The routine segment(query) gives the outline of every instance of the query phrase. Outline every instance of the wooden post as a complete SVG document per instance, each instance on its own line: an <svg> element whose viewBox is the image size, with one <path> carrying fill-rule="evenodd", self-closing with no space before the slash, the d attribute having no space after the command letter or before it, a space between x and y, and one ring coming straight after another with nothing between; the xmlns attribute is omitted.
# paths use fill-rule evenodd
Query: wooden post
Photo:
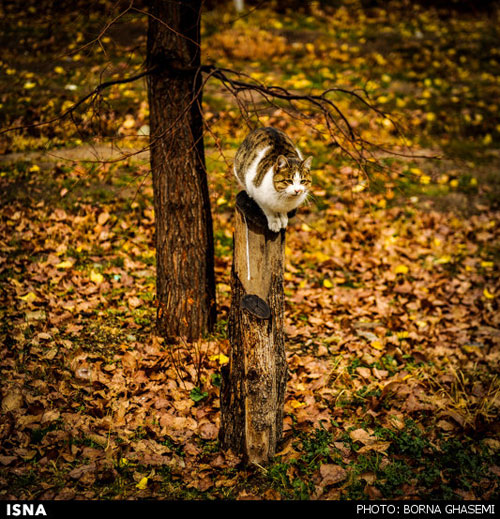
<svg viewBox="0 0 500 519"><path fill-rule="evenodd" d="M284 343L283 319L284 307L283 274L285 231L274 233L268 229L267 220L259 207L243 190L238 195L236 201L232 275L232 299L228 323L229 339L231 347L230 362L222 374L221 403L221 422L220 439L224 448L229 448L234 452L243 455L249 463L264 464L276 453L276 446L282 432L284 399L286 387L287 370Z"/></svg>

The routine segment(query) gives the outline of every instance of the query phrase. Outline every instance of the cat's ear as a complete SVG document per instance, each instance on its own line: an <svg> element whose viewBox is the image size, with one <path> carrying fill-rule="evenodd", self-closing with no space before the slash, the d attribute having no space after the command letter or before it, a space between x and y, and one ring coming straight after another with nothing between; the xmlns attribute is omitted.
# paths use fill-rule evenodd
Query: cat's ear
<svg viewBox="0 0 500 519"><path fill-rule="evenodd" d="M304 169L309 170L310 170L312 162L313 157L311 156L310 156L304 160L302 164Z"/></svg>
<svg viewBox="0 0 500 519"><path fill-rule="evenodd" d="M285 156L281 155L279 155L276 164L277 165L277 169L280 169L286 166L288 166L288 161Z"/></svg>

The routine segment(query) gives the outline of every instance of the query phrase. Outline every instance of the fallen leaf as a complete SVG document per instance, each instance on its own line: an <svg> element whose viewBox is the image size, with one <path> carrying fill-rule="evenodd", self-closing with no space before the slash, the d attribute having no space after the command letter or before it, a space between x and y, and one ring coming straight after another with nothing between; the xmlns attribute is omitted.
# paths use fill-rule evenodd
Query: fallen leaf
<svg viewBox="0 0 500 519"><path fill-rule="evenodd" d="M17 456L1 455L0 456L0 464L1 464L5 466L10 464L17 459L18 459Z"/></svg>
<svg viewBox="0 0 500 519"><path fill-rule="evenodd" d="M93 283L100 284L104 281L104 276L100 273L93 270L90 275L90 279Z"/></svg>
<svg viewBox="0 0 500 519"><path fill-rule="evenodd" d="M331 464L323 464L320 468L321 481L321 485L326 487L326 486L335 484L341 482L347 478L347 472L344 468L339 465Z"/></svg>
<svg viewBox="0 0 500 519"><path fill-rule="evenodd" d="M16 390L9 393L2 399L2 410L5 412L10 412L19 409L23 404L23 397L20 391Z"/></svg>
<svg viewBox="0 0 500 519"><path fill-rule="evenodd" d="M376 437L368 433L366 430L360 428L349 432L349 434L350 438L354 441L358 441L362 444L367 445L374 442L374 441L378 441Z"/></svg>
<svg viewBox="0 0 500 519"><path fill-rule="evenodd" d="M391 444L391 442L385 441L375 441L372 443L370 443L360 448L357 452L359 454L365 454L363 453L374 451L383 453L387 451Z"/></svg>
<svg viewBox="0 0 500 519"><path fill-rule="evenodd" d="M96 470L96 463L94 462L92 463L80 466L74 469L68 473L68 476L74 479L78 479L84 475L85 473L92 472Z"/></svg>
<svg viewBox="0 0 500 519"><path fill-rule="evenodd" d="M65 260L55 265L56 268L61 269L68 269L73 267L73 262L69 261L70 260Z"/></svg>
<svg viewBox="0 0 500 519"><path fill-rule="evenodd" d="M98 219L98 224L102 226L103 225L107 222L110 217L110 214L107 212L103 212L99 214Z"/></svg>
<svg viewBox="0 0 500 519"><path fill-rule="evenodd" d="M495 295L490 292L489 292L488 288L484 288L483 293L484 297L488 299L494 299Z"/></svg>
<svg viewBox="0 0 500 519"><path fill-rule="evenodd" d="M219 354L210 356L209 359L209 360L214 361L218 361L218 362L221 366L226 364L229 362L229 358L225 355L222 353Z"/></svg>
<svg viewBox="0 0 500 519"><path fill-rule="evenodd" d="M366 379L370 379L372 375L371 369L366 367L358 367L357 369L356 367L356 372L361 375L361 377L365 378Z"/></svg>
<svg viewBox="0 0 500 519"><path fill-rule="evenodd" d="M451 431L455 429L455 426L451 423L445 420L439 420L436 425L443 430L447 431Z"/></svg>
<svg viewBox="0 0 500 519"><path fill-rule="evenodd" d="M23 296L18 296L18 298L26 302L30 303L38 300L38 298L34 292L29 292Z"/></svg>
<svg viewBox="0 0 500 519"><path fill-rule="evenodd" d="M127 301L130 308L133 309L137 308L142 305L142 300L135 296L131 296L133 297L129 297Z"/></svg>
<svg viewBox="0 0 500 519"><path fill-rule="evenodd" d="M136 488L140 489L138 490L143 490L147 488L148 481L148 477L142 477L142 479L136 484Z"/></svg>

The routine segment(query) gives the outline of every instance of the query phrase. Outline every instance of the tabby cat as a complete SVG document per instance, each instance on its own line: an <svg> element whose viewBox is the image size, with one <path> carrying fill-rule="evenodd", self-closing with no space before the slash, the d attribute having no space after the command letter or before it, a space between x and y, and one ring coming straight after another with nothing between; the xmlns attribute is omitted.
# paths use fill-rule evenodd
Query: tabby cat
<svg viewBox="0 0 500 519"><path fill-rule="evenodd" d="M256 129L246 137L237 152L234 163L234 173L242 187L246 190L247 194L259 205L267 218L269 229L274 232L278 232L288 224L288 213L296 208L304 202L308 195L308 190L311 184L311 175L310 171L312 156L305 159L286 134L280 130L269 127Z"/></svg>

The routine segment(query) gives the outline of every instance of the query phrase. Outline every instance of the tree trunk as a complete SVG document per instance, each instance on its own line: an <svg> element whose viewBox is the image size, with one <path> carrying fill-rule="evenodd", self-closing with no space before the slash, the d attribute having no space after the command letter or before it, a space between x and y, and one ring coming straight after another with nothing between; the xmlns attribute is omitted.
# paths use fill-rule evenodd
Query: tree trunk
<svg viewBox="0 0 500 519"><path fill-rule="evenodd" d="M188 340L196 339L212 329L215 319L215 296L213 232L204 156L203 131L201 108L201 75L197 69L200 64L200 30L201 0L179 1L149 0L148 65L156 70L148 79L148 91L150 114L151 165L153 178L156 234L157 298L158 302L157 323L159 332L168 339L183 336Z"/></svg>
<svg viewBox="0 0 500 519"><path fill-rule="evenodd" d="M221 394L221 423L220 438L223 446L243 455L250 463L264 464L275 454L277 443L281 436L287 371L284 345L283 316L284 312L283 267L285 232L275 233L268 230L266 217L244 191L237 196L237 209L235 213L234 252L232 275L232 299L228 325L231 348L229 366L223 372Z"/></svg>

